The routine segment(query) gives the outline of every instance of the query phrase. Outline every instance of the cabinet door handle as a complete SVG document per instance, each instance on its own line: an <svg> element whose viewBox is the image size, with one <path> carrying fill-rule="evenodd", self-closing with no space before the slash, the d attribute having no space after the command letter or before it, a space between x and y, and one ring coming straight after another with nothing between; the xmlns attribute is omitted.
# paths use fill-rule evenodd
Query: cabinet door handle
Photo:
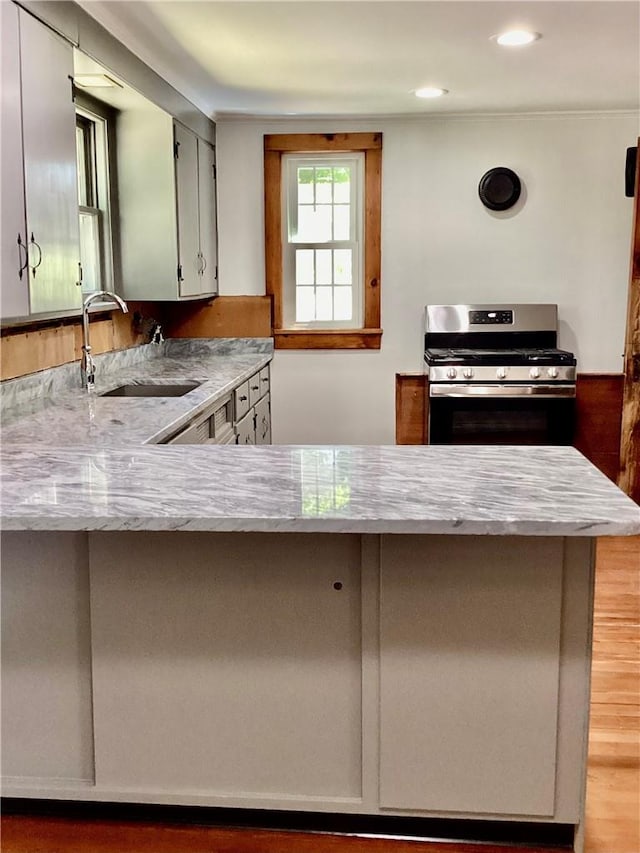
<svg viewBox="0 0 640 853"><path fill-rule="evenodd" d="M246 401L248 399L246 395L243 395L239 397L240 402L241 401Z"/></svg>
<svg viewBox="0 0 640 853"><path fill-rule="evenodd" d="M79 277L77 281L76 282L76 286L81 287L82 287L83 283L83 270L81 262L78 262Z"/></svg>
<svg viewBox="0 0 640 853"><path fill-rule="evenodd" d="M27 269L28 265L28 252L27 247L22 241L21 236L19 233L17 236L17 241L19 256L21 250L24 251L25 256L23 265L19 259L20 266L18 272L19 279L21 280L23 276L23 272Z"/></svg>
<svg viewBox="0 0 640 853"><path fill-rule="evenodd" d="M259 390L259 385L254 385L256 386L251 386L251 390Z"/></svg>
<svg viewBox="0 0 640 853"><path fill-rule="evenodd" d="M37 268L41 265L42 259L42 251L40 245L35 241L34 237L34 233L32 232L30 240L30 244L34 246L38 249L38 259L37 263L32 266L32 273L35 278Z"/></svg>
<svg viewBox="0 0 640 853"><path fill-rule="evenodd" d="M201 253L200 254L203 263L202 272L203 276L207 266L207 261L205 256Z"/></svg>
<svg viewBox="0 0 640 853"><path fill-rule="evenodd" d="M264 383L268 383L269 381L270 380L266 377L265 377L260 380Z"/></svg>

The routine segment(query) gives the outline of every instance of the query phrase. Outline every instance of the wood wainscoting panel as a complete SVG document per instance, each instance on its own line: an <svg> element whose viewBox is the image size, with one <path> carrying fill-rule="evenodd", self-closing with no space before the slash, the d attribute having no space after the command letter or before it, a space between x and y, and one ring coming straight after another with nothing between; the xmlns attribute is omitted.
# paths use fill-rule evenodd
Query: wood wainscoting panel
<svg viewBox="0 0 640 853"><path fill-rule="evenodd" d="M36 328L2 336L0 344L0 376L2 380L14 378L64 364L75 360L75 334L73 325L58 325L54 327Z"/></svg>
<svg viewBox="0 0 640 853"><path fill-rule="evenodd" d="M574 446L596 465L609 478L616 481L619 471L623 389L624 379L623 374L615 374L579 373L577 378L576 395L576 429Z"/></svg>
<svg viewBox="0 0 640 853"><path fill-rule="evenodd" d="M421 373L396 373L395 406L396 445L426 444L426 420L428 400L425 376Z"/></svg>
<svg viewBox="0 0 640 853"><path fill-rule="evenodd" d="M580 373L577 378L576 395L576 428L574 446L608 477L615 481L619 471L621 421L622 417L623 374ZM426 444L426 433L425 426L428 413L428 389L424 373L396 373L395 406L396 444Z"/></svg>
<svg viewBox="0 0 640 853"><path fill-rule="evenodd" d="M81 356L82 338L82 320L80 316L44 321L34 321L28 324L3 329L0 341L0 379L4 380L23 376L78 360ZM90 338L93 355L136 346L146 342L144 318L151 314L158 316L158 303L128 302L128 314L123 314L119 309L109 312L92 312L90 322Z"/></svg>
<svg viewBox="0 0 640 853"><path fill-rule="evenodd" d="M267 296L221 296L206 302L189 302L165 304L164 312L165 320L165 337L185 338L190 337L271 337L271 299Z"/></svg>

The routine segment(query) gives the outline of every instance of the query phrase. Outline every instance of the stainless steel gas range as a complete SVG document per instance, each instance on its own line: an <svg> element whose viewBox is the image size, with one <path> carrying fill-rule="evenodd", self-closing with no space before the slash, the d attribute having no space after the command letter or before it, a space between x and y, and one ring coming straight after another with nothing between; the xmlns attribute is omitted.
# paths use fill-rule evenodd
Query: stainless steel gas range
<svg viewBox="0 0 640 853"><path fill-rule="evenodd" d="M476 305L430 305L425 308L425 370L428 374L429 395L426 430L430 444L572 444L575 419L576 361L574 354L557 348L557 306L552 304L480 304Z"/></svg>

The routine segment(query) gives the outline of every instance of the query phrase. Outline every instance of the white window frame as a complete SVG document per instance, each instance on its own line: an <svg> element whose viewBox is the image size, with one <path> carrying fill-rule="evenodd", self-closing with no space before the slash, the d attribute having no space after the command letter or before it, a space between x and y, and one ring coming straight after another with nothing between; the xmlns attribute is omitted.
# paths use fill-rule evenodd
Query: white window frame
<svg viewBox="0 0 640 853"><path fill-rule="evenodd" d="M111 184L109 170L108 119L87 107L76 104L76 114L88 120L93 125L93 142L95 161L94 206L86 207L79 204L79 216L91 217L94 221L93 227L98 236L99 251L98 264L98 280L95 287L88 288L83 281L82 288L84 296L100 290L114 290L114 280L111 202Z"/></svg>
<svg viewBox="0 0 640 853"><path fill-rule="evenodd" d="M361 327L364 321L364 155L360 152L323 153L300 153L284 154L282 158L282 273L283 315L285 328L298 330L311 329L349 329ZM348 320L320 320L305 322L296 322L296 303L297 289L295 273L295 252L300 249L350 249L352 253L352 317ZM317 168L343 166L349 167L351 171L350 192L350 235L354 238L347 241L304 242L297 240L297 170L300 166ZM337 287L333 284L325 286Z"/></svg>

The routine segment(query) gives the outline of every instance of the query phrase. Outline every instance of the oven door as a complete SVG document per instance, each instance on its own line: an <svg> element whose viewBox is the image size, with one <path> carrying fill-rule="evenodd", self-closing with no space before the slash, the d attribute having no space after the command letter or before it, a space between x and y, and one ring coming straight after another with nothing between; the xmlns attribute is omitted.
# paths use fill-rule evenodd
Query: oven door
<svg viewBox="0 0 640 853"><path fill-rule="evenodd" d="M430 444L453 444L572 445L575 423L575 386L571 385L459 385L431 384L429 389L428 440Z"/></svg>

